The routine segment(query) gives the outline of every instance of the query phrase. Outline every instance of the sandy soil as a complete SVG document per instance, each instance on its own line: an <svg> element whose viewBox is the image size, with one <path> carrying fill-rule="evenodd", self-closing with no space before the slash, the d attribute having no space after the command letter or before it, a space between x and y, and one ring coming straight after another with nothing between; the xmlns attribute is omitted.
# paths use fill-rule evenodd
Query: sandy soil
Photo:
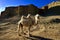
<svg viewBox="0 0 60 40"><path fill-rule="evenodd" d="M31 37L30 38L23 38L24 37L18 36L18 32L17 32L17 23L19 19L18 17L12 17L12 18L6 19L4 21L0 22L0 40L60 40L60 22L58 23L57 22L51 22L52 19L56 19L57 18L60 19L60 16L49 16L49 17L40 17L39 24L37 24L37 25L30 29L34 29L34 30L32 30L32 32L30 32L31 33ZM35 28L35 29L34 29Z"/></svg>

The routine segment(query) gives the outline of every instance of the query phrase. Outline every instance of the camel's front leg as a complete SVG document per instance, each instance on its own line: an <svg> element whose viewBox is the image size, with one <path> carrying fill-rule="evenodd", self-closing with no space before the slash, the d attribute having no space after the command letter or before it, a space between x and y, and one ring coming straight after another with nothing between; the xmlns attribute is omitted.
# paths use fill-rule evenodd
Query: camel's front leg
<svg viewBox="0 0 60 40"><path fill-rule="evenodd" d="M23 30L22 26L23 28L22 24L19 24L18 27L18 35L21 36L23 31L22 28Z"/></svg>
<svg viewBox="0 0 60 40"><path fill-rule="evenodd" d="M17 29L19 37L20 35L21 37L20 32L20 24L18 24L18 29Z"/></svg>

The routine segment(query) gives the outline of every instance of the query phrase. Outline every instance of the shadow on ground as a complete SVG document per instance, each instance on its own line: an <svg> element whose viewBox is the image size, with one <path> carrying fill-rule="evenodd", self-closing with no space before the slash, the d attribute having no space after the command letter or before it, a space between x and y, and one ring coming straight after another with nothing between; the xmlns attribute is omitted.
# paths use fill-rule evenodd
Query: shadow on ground
<svg viewBox="0 0 60 40"><path fill-rule="evenodd" d="M27 39L36 40L53 40L53 39L41 37L37 36L31 35L31 37Z"/></svg>

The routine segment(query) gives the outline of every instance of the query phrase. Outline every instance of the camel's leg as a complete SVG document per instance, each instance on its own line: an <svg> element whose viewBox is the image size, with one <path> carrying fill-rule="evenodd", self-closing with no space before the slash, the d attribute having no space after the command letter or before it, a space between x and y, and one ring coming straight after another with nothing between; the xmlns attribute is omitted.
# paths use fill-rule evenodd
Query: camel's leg
<svg viewBox="0 0 60 40"><path fill-rule="evenodd" d="M30 27L27 27L27 37L30 37Z"/></svg>
<svg viewBox="0 0 60 40"><path fill-rule="evenodd" d="M23 29L22 31L23 27L22 24L19 24L18 27L18 35L21 36L23 31Z"/></svg>
<svg viewBox="0 0 60 40"><path fill-rule="evenodd" d="M19 37L20 35L20 24L18 24L18 29L17 29Z"/></svg>
<svg viewBox="0 0 60 40"><path fill-rule="evenodd" d="M24 35L25 37L29 37L29 27L24 27L24 28L23 32L24 30Z"/></svg>
<svg viewBox="0 0 60 40"><path fill-rule="evenodd" d="M30 37L30 28L28 26L28 37Z"/></svg>
<svg viewBox="0 0 60 40"><path fill-rule="evenodd" d="M18 23L18 27L17 30L19 36L19 32L20 28Z"/></svg>

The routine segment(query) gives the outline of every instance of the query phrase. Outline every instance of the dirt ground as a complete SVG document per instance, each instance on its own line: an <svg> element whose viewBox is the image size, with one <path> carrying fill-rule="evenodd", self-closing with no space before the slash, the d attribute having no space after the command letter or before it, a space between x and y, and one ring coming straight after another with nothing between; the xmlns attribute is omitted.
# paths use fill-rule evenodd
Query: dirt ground
<svg viewBox="0 0 60 40"><path fill-rule="evenodd" d="M51 16L47 17L40 17L39 22L40 23L35 26L32 26L34 27L30 29L33 31L30 32L31 36L32 37L26 38L19 36L18 37L17 27L17 23L19 19L18 17L13 17L9 19L5 19L5 20L0 22L0 40L60 40L60 21L59 23L52 21L54 22L50 22L54 19L55 21L56 18L60 19L60 16ZM33 28L34 30L32 30ZM35 28L36 29L34 29L34 28Z"/></svg>

